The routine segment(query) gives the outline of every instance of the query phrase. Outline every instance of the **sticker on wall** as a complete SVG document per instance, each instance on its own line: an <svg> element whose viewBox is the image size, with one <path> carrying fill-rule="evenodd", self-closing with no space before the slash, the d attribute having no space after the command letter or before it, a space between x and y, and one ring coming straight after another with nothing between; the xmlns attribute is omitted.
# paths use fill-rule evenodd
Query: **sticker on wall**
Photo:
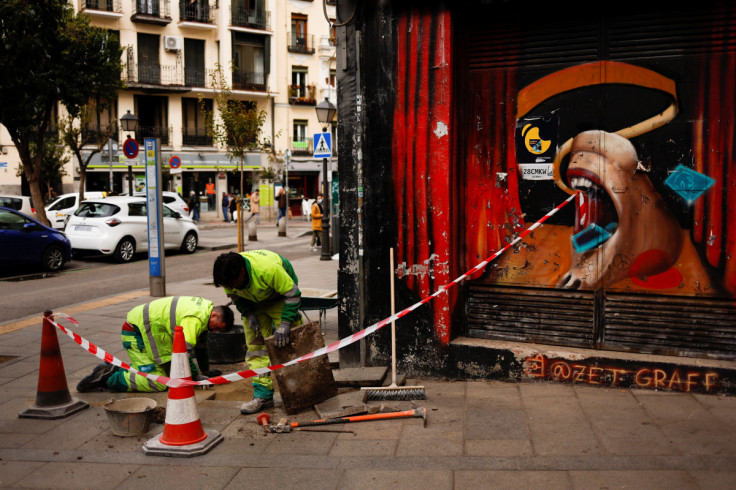
<svg viewBox="0 0 736 490"><path fill-rule="evenodd" d="M715 183L715 180L708 176L688 168L679 164L676 168L665 181L665 184L691 204Z"/></svg>
<svg viewBox="0 0 736 490"><path fill-rule="evenodd" d="M517 120L515 135L517 164L552 164L557 148L559 120L555 117L544 118L538 117L533 118L524 118Z"/></svg>

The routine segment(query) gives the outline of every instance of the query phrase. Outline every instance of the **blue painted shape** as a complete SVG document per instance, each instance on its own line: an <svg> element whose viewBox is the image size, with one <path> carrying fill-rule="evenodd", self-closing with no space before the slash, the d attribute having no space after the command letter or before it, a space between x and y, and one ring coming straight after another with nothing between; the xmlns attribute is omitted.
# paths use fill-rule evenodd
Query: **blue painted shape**
<svg viewBox="0 0 736 490"><path fill-rule="evenodd" d="M676 169L667 178L664 183L683 198L690 204L698 198L716 182L708 176L688 168L682 165L678 165Z"/></svg>
<svg viewBox="0 0 736 490"><path fill-rule="evenodd" d="M595 223L588 226L580 232L571 237L572 243L577 253L581 253L591 249L607 241L611 236L613 235Z"/></svg>

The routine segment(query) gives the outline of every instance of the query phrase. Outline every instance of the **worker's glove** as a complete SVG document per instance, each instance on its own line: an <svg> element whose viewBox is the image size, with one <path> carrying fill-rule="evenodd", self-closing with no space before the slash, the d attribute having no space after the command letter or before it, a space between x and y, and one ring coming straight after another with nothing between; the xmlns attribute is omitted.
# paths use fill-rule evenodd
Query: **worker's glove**
<svg viewBox="0 0 736 490"><path fill-rule="evenodd" d="M214 369L210 369L210 370L205 372L206 376L211 377L209 378L220 376L222 375L222 372L220 370Z"/></svg>
<svg viewBox="0 0 736 490"><path fill-rule="evenodd" d="M274 342L276 347L280 348L284 347L290 343L290 325L287 323L281 323L281 324L274 334Z"/></svg>
<svg viewBox="0 0 736 490"><path fill-rule="evenodd" d="M257 316L253 313L249 313L247 316L247 319L249 327L254 332L256 336L260 336L261 328L260 323Z"/></svg>

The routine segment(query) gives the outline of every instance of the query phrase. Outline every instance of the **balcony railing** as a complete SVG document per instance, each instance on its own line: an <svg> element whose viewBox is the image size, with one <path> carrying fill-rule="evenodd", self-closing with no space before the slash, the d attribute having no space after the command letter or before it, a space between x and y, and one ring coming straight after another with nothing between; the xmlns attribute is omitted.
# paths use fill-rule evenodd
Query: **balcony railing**
<svg viewBox="0 0 736 490"><path fill-rule="evenodd" d="M80 0L80 10L95 10L99 11L108 12L122 13L122 9L121 0Z"/></svg>
<svg viewBox="0 0 736 490"><path fill-rule="evenodd" d="M234 71L232 75L233 80L232 85L234 89L261 91L266 91L267 81L268 74L262 72Z"/></svg>
<svg viewBox="0 0 736 490"><path fill-rule="evenodd" d="M191 128L183 127L182 132L183 136L182 141L183 145L196 146L213 146L213 140L212 136L208 135L205 128Z"/></svg>
<svg viewBox="0 0 736 490"><path fill-rule="evenodd" d="M308 54L312 54L315 52L314 41L314 35L306 35L298 36L293 32L289 32L288 35L289 42L288 49L291 52Z"/></svg>
<svg viewBox="0 0 736 490"><path fill-rule="evenodd" d="M192 68L187 66L184 70L185 80L185 85L191 87L196 87L205 88L211 86L211 75L216 70L197 67Z"/></svg>
<svg viewBox="0 0 736 490"><path fill-rule="evenodd" d="M96 145L110 138L108 131L109 126L102 126L95 124L86 127L83 133L83 138L86 144ZM113 139L117 138L119 130L117 124L113 124L113 129L111 134Z"/></svg>
<svg viewBox="0 0 736 490"><path fill-rule="evenodd" d="M266 30L270 30L271 27L270 22L270 11L262 10L253 10L241 8L233 10L231 22L232 26L257 29Z"/></svg>
<svg viewBox="0 0 736 490"><path fill-rule="evenodd" d="M179 5L179 11L180 21L205 23L210 24L214 23L214 17L215 9L208 2L200 0L195 0L195 2L191 2L190 0L180 0Z"/></svg>
<svg viewBox="0 0 736 490"><path fill-rule="evenodd" d="M309 156L313 155L313 138L305 138L297 140L290 138L289 143L290 148L293 155L302 156Z"/></svg>
<svg viewBox="0 0 736 490"><path fill-rule="evenodd" d="M169 0L131 0L133 7L133 14L130 20L138 22L150 23L158 25L164 25L171 22L170 11L170 5Z"/></svg>
<svg viewBox="0 0 736 490"><path fill-rule="evenodd" d="M141 145L143 144L145 138L160 138L162 145L170 145L169 139L170 129L165 126L142 126L139 124L136 129L135 136L136 141Z"/></svg>
<svg viewBox="0 0 736 490"><path fill-rule="evenodd" d="M128 65L127 70L123 72L127 74L126 81L130 83L146 84L166 86L184 86L184 71L181 66L169 65L161 65L157 63L142 63L140 64L134 63Z"/></svg>

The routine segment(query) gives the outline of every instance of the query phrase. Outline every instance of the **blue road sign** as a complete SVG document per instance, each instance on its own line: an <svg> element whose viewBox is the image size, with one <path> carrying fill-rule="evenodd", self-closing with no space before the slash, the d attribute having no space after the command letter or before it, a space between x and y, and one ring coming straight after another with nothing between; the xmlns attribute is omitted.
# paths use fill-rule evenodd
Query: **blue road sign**
<svg viewBox="0 0 736 490"><path fill-rule="evenodd" d="M313 141L314 141L314 147L313 158L329 158L332 156L331 137L331 133L315 133Z"/></svg>
<svg viewBox="0 0 736 490"><path fill-rule="evenodd" d="M137 156L139 152L139 148L138 144L135 140L131 138L127 138L123 145L123 152L129 159L133 159Z"/></svg>
<svg viewBox="0 0 736 490"><path fill-rule="evenodd" d="M159 277L163 277L164 269L164 248L159 186L160 170L158 141L154 138L145 138L144 142L145 148L146 183L147 209L148 240L149 256L149 276Z"/></svg>

